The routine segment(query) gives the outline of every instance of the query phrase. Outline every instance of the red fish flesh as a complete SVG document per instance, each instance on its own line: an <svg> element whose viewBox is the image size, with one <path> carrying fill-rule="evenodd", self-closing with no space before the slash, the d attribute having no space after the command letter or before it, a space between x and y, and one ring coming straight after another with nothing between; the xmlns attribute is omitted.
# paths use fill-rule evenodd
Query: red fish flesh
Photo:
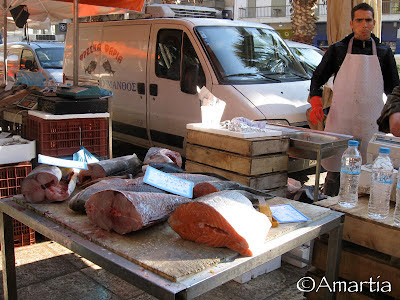
<svg viewBox="0 0 400 300"><path fill-rule="evenodd" d="M181 168L182 164L182 160L181 155L177 152L168 149L162 148L152 147L147 152L143 162L144 165L148 165L152 163L174 163Z"/></svg>
<svg viewBox="0 0 400 300"><path fill-rule="evenodd" d="M156 223L164 221L180 205L192 201L192 199L180 196L169 194L141 192L133 192L113 190L106 190L93 194L86 202L85 207L89 220L101 228L109 231L113 230L120 234L124 234L144 228Z"/></svg>
<svg viewBox="0 0 400 300"><path fill-rule="evenodd" d="M168 220L169 225L184 239L214 247L227 247L236 251L245 256L252 256L254 251L264 243L271 224L267 216L255 210L249 200L241 194L235 191L221 191L197 198L196 201L184 204L178 207Z"/></svg>
<svg viewBox="0 0 400 300"><path fill-rule="evenodd" d="M35 203L40 202L53 202L66 200L71 194L75 188L77 177L77 173L74 173L70 168L64 180L63 177L63 173L59 167L46 165L40 165L31 172L28 175L21 183L21 191L27 202L31 202Z"/></svg>

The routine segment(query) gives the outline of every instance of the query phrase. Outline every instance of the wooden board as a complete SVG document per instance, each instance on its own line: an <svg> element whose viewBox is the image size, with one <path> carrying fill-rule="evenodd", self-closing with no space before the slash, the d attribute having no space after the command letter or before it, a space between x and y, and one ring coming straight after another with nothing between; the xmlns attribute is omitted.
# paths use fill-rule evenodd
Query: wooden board
<svg viewBox="0 0 400 300"><path fill-rule="evenodd" d="M353 208L344 208L338 205L338 197L330 197L328 199L316 202L314 204L332 209L346 214L345 219L343 233L343 239L350 242L387 254L395 257L400 258L400 250L399 243L393 241L400 241L400 227L394 226L393 221L394 205L391 205L389 216L384 220L374 220L368 217L368 197L360 197L357 206Z"/></svg>
<svg viewBox="0 0 400 300"><path fill-rule="evenodd" d="M186 146L186 158L190 160L222 169L245 175L257 175L288 170L288 158L287 154L279 153L281 154L273 154L254 157L248 157L228 152L191 144L187 143Z"/></svg>
<svg viewBox="0 0 400 300"><path fill-rule="evenodd" d="M371 250L370 251L366 248L362 251L359 249L354 249L350 246L343 246L341 253L341 259L339 269L339 277L347 280L359 282L364 281L369 281L371 277L374 282L379 281L381 284L385 281L389 281L391 285L391 292L386 293L396 299L400 299L400 268L385 261L383 258L379 257L379 253ZM313 258L312 265L319 269L325 270L328 246L326 243L320 240L316 239L314 245ZM364 287L369 290L369 286ZM375 283L375 290L377 287Z"/></svg>
<svg viewBox="0 0 400 300"><path fill-rule="evenodd" d="M68 208L67 201L61 203L39 204L26 203L22 194L14 197L17 202L34 211L75 232L109 250L120 255L137 264L172 281L178 281L219 263L237 257L238 253L226 248L214 248L181 239L169 226L166 222L135 232L123 236L113 232L108 232L99 228L90 222L86 215L75 213ZM272 228L268 234L266 242L295 229L304 226L308 223L328 215L330 210L325 208L277 197L267 201L268 205L290 203L308 217L312 221L282 224L275 228Z"/></svg>
<svg viewBox="0 0 400 300"><path fill-rule="evenodd" d="M276 153L286 152L289 148L289 138L285 137L268 137L248 139L237 138L194 130L187 130L187 135L186 142L189 143L226 151L239 154L246 156L255 156Z"/></svg>
<svg viewBox="0 0 400 300"><path fill-rule="evenodd" d="M269 173L256 176L248 176L239 174L207 165L196 162L190 160L186 160L185 165L185 170L189 172L200 172L213 173L218 174L228 179L256 189L262 190L278 188L286 185L288 176L287 172L285 171L273 173Z"/></svg>

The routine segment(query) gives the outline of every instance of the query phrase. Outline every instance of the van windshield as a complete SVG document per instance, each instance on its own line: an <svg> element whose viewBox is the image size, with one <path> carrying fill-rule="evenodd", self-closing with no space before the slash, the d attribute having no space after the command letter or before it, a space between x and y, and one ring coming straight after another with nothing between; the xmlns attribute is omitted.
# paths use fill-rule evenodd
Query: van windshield
<svg viewBox="0 0 400 300"><path fill-rule="evenodd" d="M196 30L213 64L220 82L229 84L233 83L240 84L275 82L282 82L308 80L309 76L305 72L303 68L287 47L277 32L266 28L231 26L198 26Z"/></svg>
<svg viewBox="0 0 400 300"><path fill-rule="evenodd" d="M40 62L40 65L45 69L62 69L63 63L64 48L62 47L55 47L53 48L40 48L35 50L37 56Z"/></svg>

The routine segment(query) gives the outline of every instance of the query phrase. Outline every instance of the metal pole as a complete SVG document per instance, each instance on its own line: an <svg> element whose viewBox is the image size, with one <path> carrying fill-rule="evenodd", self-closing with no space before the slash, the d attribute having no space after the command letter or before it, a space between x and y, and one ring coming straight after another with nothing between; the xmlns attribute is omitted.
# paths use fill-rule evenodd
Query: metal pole
<svg viewBox="0 0 400 300"><path fill-rule="evenodd" d="M6 86L8 82L7 77L7 12L8 14L7 0L4 0L4 10L3 19L4 23L3 28L3 39L4 55L3 60L4 70L3 68L4 74L4 78L3 80Z"/></svg>
<svg viewBox="0 0 400 300"><path fill-rule="evenodd" d="M73 6L74 12L74 16L73 20L74 24L73 41L73 50L74 48L73 55L73 86L77 86L78 84L78 67L79 47L79 31L78 16L78 12L79 0L74 0Z"/></svg>

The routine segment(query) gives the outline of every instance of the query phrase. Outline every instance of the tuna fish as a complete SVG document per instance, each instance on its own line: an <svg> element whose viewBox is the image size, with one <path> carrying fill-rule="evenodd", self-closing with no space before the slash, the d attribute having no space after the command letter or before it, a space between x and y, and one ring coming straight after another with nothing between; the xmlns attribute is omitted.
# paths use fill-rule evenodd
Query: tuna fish
<svg viewBox="0 0 400 300"><path fill-rule="evenodd" d="M197 198L196 201L184 204L178 207L168 220L169 226L184 239L207 245L213 247L227 247L240 253L245 256L252 256L255 251L264 244L266 237L271 226L271 223L267 216L255 210L249 200L241 194L235 191L221 191Z"/></svg>
<svg viewBox="0 0 400 300"><path fill-rule="evenodd" d="M112 230L120 234L124 234L141 229L166 220L170 214L180 205L192 201L192 199L180 196L170 194L139 192L134 192L111 190L105 190L94 194L89 198L85 205L86 210L89 220L101 228L110 231Z"/></svg>
<svg viewBox="0 0 400 300"><path fill-rule="evenodd" d="M167 193L162 190L147 184L143 182L144 177L139 177L134 179L129 179L111 178L102 180L99 182L90 186L76 194L69 202L69 208L77 212L85 213L85 204L88 199L95 193L101 191L110 189L114 190L125 191L144 192L155 193ZM201 182L208 181L212 181L214 182L218 180L218 178L212 176L199 174L181 173L172 173L170 174L180 178L194 182L195 184Z"/></svg>
<svg viewBox="0 0 400 300"><path fill-rule="evenodd" d="M140 172L141 162L135 154L129 155L101 161L94 163L87 164L88 168L87 170L81 170L79 174L79 181L81 184L88 180L94 180L99 178L103 178L109 176L120 175L129 173L135 175Z"/></svg>
<svg viewBox="0 0 400 300"><path fill-rule="evenodd" d="M273 196L269 194L256 189L254 189L236 182L232 181L208 181L206 182L201 182L195 185L193 189L193 194L195 198L203 196L212 193L225 190L239 190L246 191L254 195L261 196L267 198L272 198Z"/></svg>
<svg viewBox="0 0 400 300"><path fill-rule="evenodd" d="M28 175L21 183L21 191L27 202L31 202L35 203L40 202L50 202L63 201L67 199L75 189L77 177L77 173L75 173L70 169L64 169L64 177L62 171L59 167L46 165L40 165L31 172Z"/></svg>

